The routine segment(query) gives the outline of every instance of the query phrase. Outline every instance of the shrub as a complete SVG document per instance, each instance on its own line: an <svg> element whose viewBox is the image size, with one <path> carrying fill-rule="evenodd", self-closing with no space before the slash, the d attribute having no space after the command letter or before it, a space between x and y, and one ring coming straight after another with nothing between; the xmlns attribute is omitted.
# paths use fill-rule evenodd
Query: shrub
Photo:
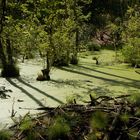
<svg viewBox="0 0 140 140"><path fill-rule="evenodd" d="M0 140L9 140L12 135L12 132L7 130L1 130L0 133Z"/></svg>
<svg viewBox="0 0 140 140"><path fill-rule="evenodd" d="M29 116L25 116L25 117L22 121L21 125L20 126L20 130L24 131L32 129L34 126L34 124Z"/></svg>
<svg viewBox="0 0 140 140"><path fill-rule="evenodd" d="M133 93L133 94L129 99L131 103L136 105L139 106L140 106L140 94L138 93Z"/></svg>
<svg viewBox="0 0 140 140"><path fill-rule="evenodd" d="M100 111L94 113L91 121L91 125L93 129L102 129L106 127L108 123L108 118L106 117L108 117L106 113L102 112L98 112Z"/></svg>
<svg viewBox="0 0 140 140"><path fill-rule="evenodd" d="M56 140L57 139L68 140L68 136L70 131L70 127L69 126L66 122L66 120L62 117L57 117L54 122L52 126L50 126L48 130L48 134L49 140Z"/></svg>
<svg viewBox="0 0 140 140"><path fill-rule="evenodd" d="M90 51L100 51L101 47L100 45L93 42L89 42L87 45L87 49Z"/></svg>
<svg viewBox="0 0 140 140"><path fill-rule="evenodd" d="M76 56L72 55L70 62L71 64L76 65L78 64L78 58Z"/></svg>
<svg viewBox="0 0 140 140"><path fill-rule="evenodd" d="M69 56L63 55L61 56L60 56L54 60L53 65L55 66L59 66L57 67L62 66L68 66L69 64Z"/></svg>
<svg viewBox="0 0 140 140"><path fill-rule="evenodd" d="M127 15L126 20L124 25L124 29L122 33L122 38L124 43L123 50L122 52L125 58L125 62L126 61L132 64L132 66L139 67L140 65L140 36L139 38L140 34L139 30L140 28L140 23L139 25L140 18L139 7L136 6L133 10L133 8L129 8L127 11L126 15Z"/></svg>
<svg viewBox="0 0 140 140"><path fill-rule="evenodd" d="M32 122L32 118L31 120L30 115L29 117L28 115L24 117L21 124L20 125L19 129L22 131L24 131L24 132L26 136L26 140L33 140L38 139L38 135L37 134L34 130L35 124L33 120Z"/></svg>
<svg viewBox="0 0 140 140"><path fill-rule="evenodd" d="M133 66L137 65L137 68L140 64L140 58L138 50L133 46L129 45L125 46L124 47L122 50L122 53L125 59L123 60L126 62L131 63L132 67Z"/></svg>

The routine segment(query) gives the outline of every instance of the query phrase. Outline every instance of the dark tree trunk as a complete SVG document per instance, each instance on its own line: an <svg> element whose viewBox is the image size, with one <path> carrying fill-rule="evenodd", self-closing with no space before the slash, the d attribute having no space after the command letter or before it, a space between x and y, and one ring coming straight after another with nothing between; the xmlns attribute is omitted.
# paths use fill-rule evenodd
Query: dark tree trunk
<svg viewBox="0 0 140 140"><path fill-rule="evenodd" d="M5 20L5 16L6 6L6 0L1 0L0 7L1 5L1 10L2 8L0 15L1 13L0 17L1 15L0 20L0 36L1 38L1 34L3 30L3 24Z"/></svg>
<svg viewBox="0 0 140 140"><path fill-rule="evenodd" d="M46 80L50 80L50 66L51 68L50 61L49 52L47 50L46 62L47 60L47 66L43 74L45 76Z"/></svg>
<svg viewBox="0 0 140 140"><path fill-rule="evenodd" d="M13 57L13 53L10 40L8 37L6 40L7 45L6 43L6 45L7 49L6 47L7 51L7 60L9 65L14 65L15 63Z"/></svg>
<svg viewBox="0 0 140 140"><path fill-rule="evenodd" d="M2 64L3 68L6 64L7 66L6 57L4 53L4 50L2 42L2 39L0 37L0 57Z"/></svg>
<svg viewBox="0 0 140 140"><path fill-rule="evenodd" d="M2 62L2 66L3 68L1 72L1 76L4 77L18 77L19 75L19 71L18 67L16 67L13 57L12 49L11 47L10 40L9 37L6 41L6 53L4 53L4 49L1 40L0 43L0 53Z"/></svg>
<svg viewBox="0 0 140 140"><path fill-rule="evenodd" d="M49 52L47 52L46 57L46 63L47 65L45 69L41 70L42 74L43 75L38 75L37 80L40 81L48 80L49 82L50 78L50 63Z"/></svg>
<svg viewBox="0 0 140 140"><path fill-rule="evenodd" d="M78 27L78 19L76 10L77 4L77 0L74 0L73 10L74 14L75 22L76 22L75 35L75 43L73 51L73 55L71 59L71 64L75 64L74 65L78 64L78 58L79 44L79 31L77 25Z"/></svg>

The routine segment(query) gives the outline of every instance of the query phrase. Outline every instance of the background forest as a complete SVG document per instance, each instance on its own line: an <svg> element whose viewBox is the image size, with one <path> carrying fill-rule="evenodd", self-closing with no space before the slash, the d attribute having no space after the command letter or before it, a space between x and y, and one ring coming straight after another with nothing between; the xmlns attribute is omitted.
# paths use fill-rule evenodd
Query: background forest
<svg viewBox="0 0 140 140"><path fill-rule="evenodd" d="M2 76L6 77L17 76L19 75L19 71L16 62L17 58L22 57L24 62L24 58L32 58L39 54L42 58L46 59L46 67L43 73L44 79L50 79L49 73L52 65L58 66L59 65L69 65L69 63L76 64L78 63L78 52L82 49L87 49L91 50L94 49L98 50L106 47L109 49L115 50L116 54L116 61L117 59L117 52L119 51L123 56L123 60L120 61L130 63L133 65L131 66L139 67L140 55L139 23L140 15L140 9L139 0L85 0L66 0L62 1L58 0L51 1L47 0L33 1L35 0L12 0L8 1L4 0L1 0L0 7L0 53L2 65ZM96 60L98 58L93 58Z"/></svg>

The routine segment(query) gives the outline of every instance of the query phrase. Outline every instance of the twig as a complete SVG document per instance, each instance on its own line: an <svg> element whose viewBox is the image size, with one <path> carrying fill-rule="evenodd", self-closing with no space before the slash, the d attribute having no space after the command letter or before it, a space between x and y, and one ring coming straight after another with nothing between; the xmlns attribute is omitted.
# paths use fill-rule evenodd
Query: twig
<svg viewBox="0 0 140 140"><path fill-rule="evenodd" d="M13 100L11 115L11 117L15 117L15 114L18 112L14 110L15 101L15 97Z"/></svg>
<svg viewBox="0 0 140 140"><path fill-rule="evenodd" d="M128 128L128 130L130 130L136 127L136 126L140 124L140 120L137 120L133 125L132 127Z"/></svg>
<svg viewBox="0 0 140 140"><path fill-rule="evenodd" d="M122 110L122 106L118 109L117 114L113 120L111 125L109 129L111 133L114 129L115 129L117 122Z"/></svg>

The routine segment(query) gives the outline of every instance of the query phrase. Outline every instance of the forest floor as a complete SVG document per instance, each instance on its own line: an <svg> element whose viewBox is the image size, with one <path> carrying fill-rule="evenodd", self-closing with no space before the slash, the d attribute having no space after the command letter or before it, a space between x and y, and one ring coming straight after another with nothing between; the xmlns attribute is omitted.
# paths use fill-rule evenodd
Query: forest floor
<svg viewBox="0 0 140 140"><path fill-rule="evenodd" d="M25 63L19 63L21 74L20 78L4 78L0 77L0 87L3 86L7 90L6 94L10 96L6 99L0 99L0 108L1 112L0 117L0 129L4 126L8 125L13 122L10 116L13 112L16 112L16 118L29 112L33 114L38 112L32 109L42 106L56 107L57 106L66 103L75 98L77 102L82 103L85 101L89 100L89 94L96 96L106 95L113 96L125 94L140 93L140 74L136 73L134 68L130 68L127 64L114 64L114 58L115 60L114 54L110 51L104 51L104 50L99 53L84 52L80 54L79 64L77 66L71 65L68 67L56 68L52 68L51 75L51 81L36 81L37 76L42 68L42 64L41 60L37 60L37 59L25 61ZM95 65L95 60L92 59L94 56L99 57L99 65Z"/></svg>

